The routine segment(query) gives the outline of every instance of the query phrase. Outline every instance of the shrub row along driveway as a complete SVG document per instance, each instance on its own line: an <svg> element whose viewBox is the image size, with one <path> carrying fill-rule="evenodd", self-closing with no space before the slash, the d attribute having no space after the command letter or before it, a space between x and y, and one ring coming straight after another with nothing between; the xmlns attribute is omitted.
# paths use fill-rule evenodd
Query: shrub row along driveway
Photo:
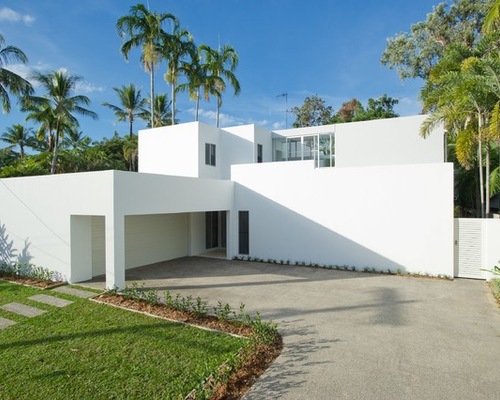
<svg viewBox="0 0 500 400"><path fill-rule="evenodd" d="M192 257L156 264L127 271L127 281L146 280L146 286L201 297L213 304L220 300L236 308L244 302L247 311L260 311L264 319L272 319L277 322L284 337L284 352L247 394L246 399L278 398L283 399L321 399L334 398L357 399L416 399L497 398L500 388L500 312L483 281L461 280L447 281L317 269ZM93 287L103 286L98 281Z"/></svg>

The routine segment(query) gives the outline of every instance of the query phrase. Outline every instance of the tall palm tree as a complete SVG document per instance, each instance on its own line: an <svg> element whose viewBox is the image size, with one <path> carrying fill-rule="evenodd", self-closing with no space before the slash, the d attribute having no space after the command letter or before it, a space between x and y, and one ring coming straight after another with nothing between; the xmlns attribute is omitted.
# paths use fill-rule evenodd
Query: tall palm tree
<svg viewBox="0 0 500 400"><path fill-rule="evenodd" d="M203 93L204 100L209 101L209 94L215 94L215 88L223 85L222 79L214 75L210 75L207 70L207 64L202 62L201 58L203 50L206 46L203 45L198 48L194 45L189 51L190 59L182 62L181 64L180 71L186 78L187 82L183 83L178 86L178 91L187 91L191 99L195 101L195 121L198 121L199 117L199 109L200 99Z"/></svg>
<svg viewBox="0 0 500 400"><path fill-rule="evenodd" d="M8 91L17 96L24 96L32 93L32 86L28 81L17 74L3 67L13 62L27 63L28 59L24 52L18 48L10 45L5 46L5 41L3 35L0 34L0 99L2 103L3 112L8 113L11 109L11 105Z"/></svg>
<svg viewBox="0 0 500 400"><path fill-rule="evenodd" d="M219 127L220 109L222 105L222 94L226 88L226 79L234 90L234 95L239 95L240 91L241 91L239 82L234 72L238 64L239 59L237 53L234 48L228 45L224 45L221 49L215 50L207 46L202 46L202 50L205 55L206 70L213 76L220 79L212 80L213 86L210 94L216 95L217 101L216 126Z"/></svg>
<svg viewBox="0 0 500 400"><path fill-rule="evenodd" d="M146 103L148 104L148 107L143 107L139 115L143 120L147 121L147 125L149 128L154 127L158 127L167 126L172 124L172 113L171 109L172 103L173 102L169 101L166 94L161 94L156 96L155 95L154 116L153 126L151 126L151 114L149 104L149 99L146 99ZM175 120L175 124L179 121Z"/></svg>
<svg viewBox="0 0 500 400"><path fill-rule="evenodd" d="M29 96L25 98L23 106L24 110L29 112L27 119L35 120L41 123L39 134L47 134L53 154L51 166L51 174L55 174L60 143L64 136L64 133L75 127L79 126L78 120L74 114L78 114L96 119L98 114L84 107L90 105L90 100L87 96L81 95L73 95L77 85L82 79L80 76L73 76L61 71L55 71L48 74L43 74L38 72L34 73L32 77L41 87L46 93L42 96Z"/></svg>
<svg viewBox="0 0 500 400"><path fill-rule="evenodd" d="M112 88L118 96L121 106L114 105L106 102L102 104L113 111L116 117L118 122L128 121L129 125L129 136L132 137L133 133L133 124L136 116L140 116L143 108L147 100L141 97L141 90L136 88L134 84L125 85L120 88Z"/></svg>
<svg viewBox="0 0 500 400"><path fill-rule="evenodd" d="M32 147L34 143L33 128L27 128L20 124L14 124L14 125L6 129L5 133L1 134L0 140L1 140L9 144L9 148L14 148L12 147L18 146L20 151L19 155L22 160L25 156L25 147Z"/></svg>
<svg viewBox="0 0 500 400"><path fill-rule="evenodd" d="M121 52L127 61L131 50L136 47L140 47L142 52L141 58L145 71L149 73L150 77L151 115L151 123L153 126L154 112L154 68L161 58L160 51L161 38L166 35L163 26L169 19L176 27L178 23L177 19L174 15L167 13L161 13L152 12L142 4L138 4L130 8L130 14L119 18L116 25L118 35L124 39L124 41L121 47Z"/></svg>
<svg viewBox="0 0 500 400"><path fill-rule="evenodd" d="M171 85L172 113L172 125L175 125L175 109L177 88L178 78L181 71L182 59L196 48L194 44L191 36L188 31L178 26L176 26L171 34L163 35L161 47L163 56L167 61L167 71L164 77L167 83Z"/></svg>

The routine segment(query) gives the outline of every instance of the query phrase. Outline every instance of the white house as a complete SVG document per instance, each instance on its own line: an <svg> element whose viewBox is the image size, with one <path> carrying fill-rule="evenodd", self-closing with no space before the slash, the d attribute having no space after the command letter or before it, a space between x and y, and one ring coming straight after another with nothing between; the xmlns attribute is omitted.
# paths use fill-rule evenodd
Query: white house
<svg viewBox="0 0 500 400"><path fill-rule="evenodd" d="M444 132L439 128L425 140L419 136L419 128L425 116L408 117L270 132L254 125L218 129L198 122L146 130L139 132L139 173L112 171L4 179L0 180L0 254L4 260L27 262L61 272L71 282L83 281L105 273L107 286L124 287L126 269L179 257L202 254L214 248L224 251L227 258L245 255L266 260L325 265L347 265L362 268L454 276L453 165L445 162Z"/></svg>

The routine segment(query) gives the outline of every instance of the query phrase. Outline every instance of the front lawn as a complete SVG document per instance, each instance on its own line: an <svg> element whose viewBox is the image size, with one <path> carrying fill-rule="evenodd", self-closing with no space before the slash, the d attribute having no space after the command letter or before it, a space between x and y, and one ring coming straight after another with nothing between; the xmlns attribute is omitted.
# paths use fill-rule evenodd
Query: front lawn
<svg viewBox="0 0 500 400"><path fill-rule="evenodd" d="M0 310L0 316L17 321L16 325L0 330L0 399L91 399L95 398L118 399L124 398L171 399L183 398L202 382L226 360L236 354L246 340L174 323L74 297L56 294L62 298L71 299L74 303L61 309L28 301L27 297L38 294L57 295L50 291L44 291L0 281L0 305L15 301L29 305L35 305L49 312L33 318L19 317L7 311Z"/></svg>

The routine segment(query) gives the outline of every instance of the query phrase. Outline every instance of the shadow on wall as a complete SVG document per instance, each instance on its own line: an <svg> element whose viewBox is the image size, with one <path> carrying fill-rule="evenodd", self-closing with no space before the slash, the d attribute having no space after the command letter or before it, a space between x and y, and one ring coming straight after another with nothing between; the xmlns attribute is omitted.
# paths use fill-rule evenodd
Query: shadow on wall
<svg viewBox="0 0 500 400"><path fill-rule="evenodd" d="M25 239L23 248L20 250L14 247L14 242L9 236L5 224L0 224L0 264L12 265L16 264L25 265L29 265L32 258L33 258L30 253L29 248L31 244L28 239Z"/></svg>
<svg viewBox="0 0 500 400"><path fill-rule="evenodd" d="M240 197L245 200L238 205L238 209L247 209L245 204L251 204L250 211L250 256L268 259L290 261L290 263L312 263L324 266L343 266L356 267L357 270L370 269L374 268L378 271L388 271L404 273L408 272L404 266L332 230L321 225L278 203L243 186L238 185L238 190L244 195ZM364 229L361 225L358 229Z"/></svg>

